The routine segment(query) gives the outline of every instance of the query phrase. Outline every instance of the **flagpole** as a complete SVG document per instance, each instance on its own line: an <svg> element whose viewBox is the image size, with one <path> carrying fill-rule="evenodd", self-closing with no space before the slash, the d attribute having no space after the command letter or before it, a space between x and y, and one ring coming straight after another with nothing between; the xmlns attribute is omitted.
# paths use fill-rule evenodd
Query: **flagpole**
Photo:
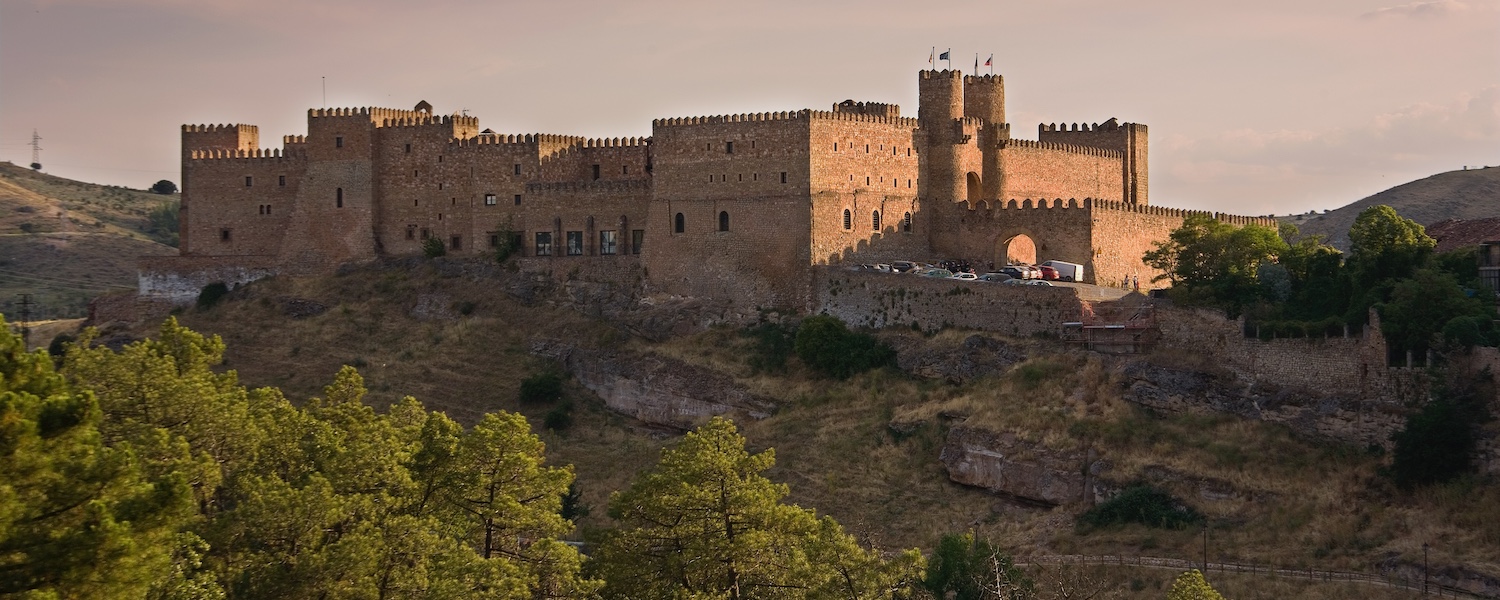
<svg viewBox="0 0 1500 600"><path fill-rule="evenodd" d="M949 57L944 60L948 63L948 70L952 71L951 66L951 47L943 55Z"/></svg>
<svg viewBox="0 0 1500 600"><path fill-rule="evenodd" d="M976 54L974 72L972 73L976 76L978 76L978 69L979 65L977 52Z"/></svg>
<svg viewBox="0 0 1500 600"><path fill-rule="evenodd" d="M929 64L932 69L936 70L935 62L936 58L935 46L933 46L929 58Z"/></svg>

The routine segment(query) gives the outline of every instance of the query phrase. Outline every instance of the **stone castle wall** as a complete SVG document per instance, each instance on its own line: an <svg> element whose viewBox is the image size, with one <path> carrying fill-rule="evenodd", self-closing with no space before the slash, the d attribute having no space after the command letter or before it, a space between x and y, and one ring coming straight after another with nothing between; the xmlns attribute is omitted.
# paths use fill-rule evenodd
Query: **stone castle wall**
<svg viewBox="0 0 1500 600"><path fill-rule="evenodd" d="M856 327L913 326L930 331L952 326L1020 336L1061 334L1063 323L1078 321L1082 314L1082 304L1075 289L1065 287L1023 286L929 278L912 275L855 271L834 267L816 267L814 271L816 304L811 312L835 316Z"/></svg>

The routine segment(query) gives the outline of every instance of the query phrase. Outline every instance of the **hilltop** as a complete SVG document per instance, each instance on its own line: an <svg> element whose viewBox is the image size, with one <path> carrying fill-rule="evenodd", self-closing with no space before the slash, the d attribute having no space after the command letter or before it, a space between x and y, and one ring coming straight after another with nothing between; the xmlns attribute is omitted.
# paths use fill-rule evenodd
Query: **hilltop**
<svg viewBox="0 0 1500 600"><path fill-rule="evenodd" d="M86 183L36 172L6 161L0 164L0 312L18 314L18 294L29 293L34 299L33 318L60 318L84 316L89 300L106 291L136 287L136 258L143 256L175 254L175 231L164 231L160 223L152 223L153 211L175 213L177 195L159 195L147 191Z"/></svg>
<svg viewBox="0 0 1500 600"><path fill-rule="evenodd" d="M897 348L903 368L874 371L842 381L819 377L791 357L783 372L755 368L757 332L727 327L656 341L635 337L618 325L521 290L530 279L483 261L387 261L324 278L273 278L242 286L213 308L185 310L183 324L225 338L227 364L247 386L277 386L298 402L320 393L342 363L358 367L377 406L409 395L468 424L490 410L521 411L546 440L548 461L575 466L583 499L593 512L579 522L581 531L611 526L604 512L611 491L622 489L681 433L649 411L688 411L704 402L727 402L753 449L775 448L778 463L769 476L791 487L791 501L833 516L857 535L884 548L931 547L943 533L973 531L1020 557L1049 554L1199 557L1203 532L1130 526L1091 532L1074 527L1087 502L1039 502L953 483L946 455L965 445L988 439L1024 463L1053 465L1036 483L1078 472L1083 451L1109 465L1102 478L1152 481L1208 516L1211 527L1210 559L1361 572L1420 573L1422 541L1435 540L1431 560L1456 576L1495 571L1500 555L1494 486L1472 480L1417 495L1399 493L1377 475L1383 458L1365 448L1301 437L1282 426L1211 414L1159 415L1129 399L1134 370L1165 368L1214 389L1215 369L1179 352L1124 359L1082 352L1055 341L950 330L926 334L902 327L876 333ZM1339 584L1308 584L1214 573L1210 580L1232 598L1397 598L1398 592ZM1104 568L1096 572L1123 598L1161 598L1175 572ZM517 395L522 379L551 370L570 374L561 404L523 405ZM154 323L105 327L106 343L153 334ZM571 426L548 431L549 414L570 405Z"/></svg>
<svg viewBox="0 0 1500 600"><path fill-rule="evenodd" d="M1403 216L1426 226L1450 219L1463 220L1500 217L1500 167L1485 167L1441 173L1393 187L1337 209L1316 215L1294 215L1278 218L1283 222L1291 223L1297 226L1303 234L1323 234L1330 244L1344 251L1349 249L1348 230L1360 212L1369 207L1382 204L1390 206Z"/></svg>

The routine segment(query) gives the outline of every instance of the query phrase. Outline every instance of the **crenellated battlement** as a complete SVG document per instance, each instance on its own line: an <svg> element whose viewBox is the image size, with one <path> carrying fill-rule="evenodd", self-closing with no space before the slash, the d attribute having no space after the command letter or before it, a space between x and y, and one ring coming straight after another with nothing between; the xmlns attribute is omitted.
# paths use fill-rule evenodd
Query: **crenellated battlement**
<svg viewBox="0 0 1500 600"><path fill-rule="evenodd" d="M185 124L181 126L182 133L227 133L258 134L258 126L243 124Z"/></svg>
<svg viewBox="0 0 1500 600"><path fill-rule="evenodd" d="M1096 209L1147 215L1166 216L1177 218L1185 218L1192 215L1201 215L1208 216L1218 221L1237 226L1254 225L1269 227L1274 229L1278 227L1278 221L1270 217L1257 217L1238 215L1227 213L1144 205L1126 202L1109 200L1100 200L1092 202L1092 208Z"/></svg>
<svg viewBox="0 0 1500 600"><path fill-rule="evenodd" d="M233 150L221 149L193 150L189 152L188 158L192 160L256 160L260 159L281 160L289 159L296 160L306 159L305 149L299 148L288 148L284 151L280 149Z"/></svg>
<svg viewBox="0 0 1500 600"><path fill-rule="evenodd" d="M306 135L283 135L283 146L292 145L297 145L306 144Z"/></svg>
<svg viewBox="0 0 1500 600"><path fill-rule="evenodd" d="M952 70L943 69L945 70L924 70L919 72L919 77L926 80L939 79L947 79L962 78L962 72L956 69Z"/></svg>
<svg viewBox="0 0 1500 600"><path fill-rule="evenodd" d="M480 146L536 146L540 144L555 145L580 145L588 140L580 136L572 136L556 134L492 134L481 134L471 138L454 138L449 140L448 144L450 148L460 148ZM638 138L642 140L649 140L649 138Z"/></svg>
<svg viewBox="0 0 1500 600"><path fill-rule="evenodd" d="M1004 139L999 142L999 147L1003 149L1010 147L1027 148L1051 150L1109 158L1118 159L1123 158L1123 153L1117 150L1104 149L1095 147L1061 143L1036 141L1020 139Z"/></svg>
<svg viewBox="0 0 1500 600"><path fill-rule="evenodd" d="M833 112L844 113L874 115L895 118L900 116L900 105L875 102L858 102L848 99L839 103L834 104L832 108Z"/></svg>
<svg viewBox="0 0 1500 600"><path fill-rule="evenodd" d="M730 123L735 122L745 122L795 120L805 118L810 111L805 109L800 111L787 111L763 113L753 113L729 115L678 117L657 119L653 120L653 127L667 127Z"/></svg>
<svg viewBox="0 0 1500 600"><path fill-rule="evenodd" d="M1113 118L1102 124L1098 123L1071 123L1071 129L1069 123L1041 123L1038 127L1039 133L1065 133L1078 132L1082 133L1097 132L1112 132L1137 127L1136 123L1120 123Z"/></svg>
<svg viewBox="0 0 1500 600"><path fill-rule="evenodd" d="M813 119L860 122L877 123L914 128L918 126L918 120L914 118L900 117L895 117L873 114L852 113L833 111L819 111L807 110L808 116Z"/></svg>
<svg viewBox="0 0 1500 600"><path fill-rule="evenodd" d="M1003 84L1004 80L1002 75L990 74L992 75L973 75L963 76L965 85L986 85Z"/></svg>
<svg viewBox="0 0 1500 600"><path fill-rule="evenodd" d="M457 115L428 115L424 113L416 113L417 116L406 116L375 120L376 126L384 128L405 128L439 126L443 127L462 126L477 128L479 122L477 117Z"/></svg>
<svg viewBox="0 0 1500 600"><path fill-rule="evenodd" d="M1274 228L1278 225L1276 219L1267 217L1255 217L1216 212L1135 204L1114 200L1090 198L1064 198L1014 199L1003 201L960 201L953 204L965 206L971 214L1024 210L1070 210L1107 211L1176 218L1181 219L1195 215L1203 215L1231 225L1242 226L1253 224Z"/></svg>
<svg viewBox="0 0 1500 600"><path fill-rule="evenodd" d="M650 191L652 184L651 180L601 180L581 182L532 182L525 185L526 194L572 193L577 192L607 192Z"/></svg>

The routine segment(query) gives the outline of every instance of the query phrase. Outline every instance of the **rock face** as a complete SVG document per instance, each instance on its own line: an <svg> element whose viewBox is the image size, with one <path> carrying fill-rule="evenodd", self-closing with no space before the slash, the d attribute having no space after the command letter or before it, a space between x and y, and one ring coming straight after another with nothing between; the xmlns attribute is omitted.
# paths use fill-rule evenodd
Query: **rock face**
<svg viewBox="0 0 1500 600"><path fill-rule="evenodd" d="M1093 489L1095 478L1108 467L1103 461L1091 460L1084 453L1056 451L1037 443L1027 442L1010 433L997 433L959 426L950 430L940 456L951 480L966 485L982 488L1030 502L1053 506L1090 499L1098 493Z"/></svg>
<svg viewBox="0 0 1500 600"><path fill-rule="evenodd" d="M670 358L654 354L638 354L585 349L552 342L542 342L533 347L533 352L561 361L577 381L600 397L610 409L646 423L685 430L700 424L705 418L717 415L733 415L757 419L765 418L774 412L776 405L770 399L755 395L740 387L729 377Z"/></svg>
<svg viewBox="0 0 1500 600"><path fill-rule="evenodd" d="M1335 440L1363 446L1388 444L1392 433L1400 429L1404 422L1404 407L1389 403L1359 400L1354 395L1338 391L1320 392L1278 387L1263 383L1247 386L1198 371L1166 367L1142 361L1133 361L1122 368L1123 397L1128 401L1155 410L1168 413L1206 412L1227 413L1255 420L1285 424L1300 434Z"/></svg>
<svg viewBox="0 0 1500 600"><path fill-rule="evenodd" d="M883 336L883 340L896 350L898 367L907 373L928 379L941 379L957 385L986 375L1003 373L1013 365L1025 360L1026 356L1021 350L1002 341L976 334L965 338L960 345L945 348L936 347L919 338L897 335Z"/></svg>

